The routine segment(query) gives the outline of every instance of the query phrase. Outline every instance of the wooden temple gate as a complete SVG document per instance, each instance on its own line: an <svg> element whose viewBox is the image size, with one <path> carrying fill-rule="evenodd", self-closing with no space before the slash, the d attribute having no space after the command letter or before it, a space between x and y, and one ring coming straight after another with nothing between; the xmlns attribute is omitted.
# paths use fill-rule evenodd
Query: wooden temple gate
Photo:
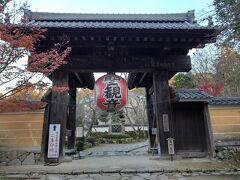
<svg viewBox="0 0 240 180"><path fill-rule="evenodd" d="M128 85L130 90L135 87L146 87L146 94L149 126L150 130L150 146L154 145L155 139L151 132L151 127L156 127L157 142L161 155L167 155L167 148L166 139L174 135L174 130L171 107L168 80L178 72L188 72L191 68L191 61L189 56L187 55L190 49L198 47L203 47L205 43L214 42L219 30L213 27L205 27L198 25L194 18L194 11L188 11L187 13L171 14L77 14L45 13L26 11L25 15L31 25L47 28L46 39L36 45L37 50L44 51L51 47L55 43L64 40L70 42L66 45L72 47L72 51L68 59L68 64L55 71L51 77L54 86L69 86L69 102L67 92L64 93L52 92L49 111L49 117L44 121L53 124L61 124L60 148L59 146L60 158L64 156L63 150L65 143L65 132L66 128L72 130L72 134L68 139L68 148L74 148L75 143L76 99L76 88L81 87L94 88L94 79L93 72L129 72ZM44 128L43 152L46 156L48 126L47 124ZM51 161L51 159L45 159L45 161Z"/></svg>

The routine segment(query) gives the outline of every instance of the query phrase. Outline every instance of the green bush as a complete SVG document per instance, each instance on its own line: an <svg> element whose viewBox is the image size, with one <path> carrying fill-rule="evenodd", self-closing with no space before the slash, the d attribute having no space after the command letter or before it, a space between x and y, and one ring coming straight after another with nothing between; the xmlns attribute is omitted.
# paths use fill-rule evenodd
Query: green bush
<svg viewBox="0 0 240 180"><path fill-rule="evenodd" d="M126 134L103 134L102 137L106 139L120 139L129 138L130 136Z"/></svg>
<svg viewBox="0 0 240 180"><path fill-rule="evenodd" d="M84 137L79 137L77 138L76 139L76 147L77 151L82 151L84 148Z"/></svg>
<svg viewBox="0 0 240 180"><path fill-rule="evenodd" d="M76 147L77 151L81 151L85 149L83 148L84 146L84 142L80 141L76 143Z"/></svg>
<svg viewBox="0 0 240 180"><path fill-rule="evenodd" d="M128 134L131 138L136 139L137 134L136 133L135 131L127 131L129 132L125 132L125 134Z"/></svg>
<svg viewBox="0 0 240 180"><path fill-rule="evenodd" d="M102 137L102 135L107 134L109 133L107 132L91 132L90 136L93 137L95 137L97 139Z"/></svg>
<svg viewBox="0 0 240 180"><path fill-rule="evenodd" d="M118 140L117 138L116 143L121 144L123 143L123 140L119 139Z"/></svg>
<svg viewBox="0 0 240 180"><path fill-rule="evenodd" d="M148 137L148 131L143 131L141 130L136 132L134 131L125 132L125 134L127 134L134 139L144 139Z"/></svg>
<svg viewBox="0 0 240 180"><path fill-rule="evenodd" d="M93 145L91 146L95 146L96 144L96 138L92 136L91 137L87 137L86 139L86 143L87 142L91 144Z"/></svg>
<svg viewBox="0 0 240 180"><path fill-rule="evenodd" d="M99 143L103 144L106 143L105 139L101 138L99 139Z"/></svg>
<svg viewBox="0 0 240 180"><path fill-rule="evenodd" d="M85 139L85 137L78 137L77 136L76 141L84 141Z"/></svg>

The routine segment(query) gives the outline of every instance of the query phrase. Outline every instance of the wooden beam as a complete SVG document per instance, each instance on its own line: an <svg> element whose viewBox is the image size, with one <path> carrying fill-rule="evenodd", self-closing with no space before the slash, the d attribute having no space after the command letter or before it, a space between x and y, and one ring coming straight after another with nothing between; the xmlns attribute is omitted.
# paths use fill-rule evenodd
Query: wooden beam
<svg viewBox="0 0 240 180"><path fill-rule="evenodd" d="M137 57L130 57L132 56L124 57L117 57L109 58L104 56L86 57L72 57L72 59L68 64L66 67L68 71L81 72L108 72L109 70L119 72L150 72L162 70L170 71L183 72L188 72L191 68L191 61L189 56L181 55L177 55L175 56L155 57L143 57L145 56Z"/></svg>
<svg viewBox="0 0 240 180"><path fill-rule="evenodd" d="M203 109L204 117L204 123L205 133L207 150L209 156L212 157L213 157L214 147L213 133L211 121L209 112L208 105L206 102L204 105L204 111Z"/></svg>
<svg viewBox="0 0 240 180"><path fill-rule="evenodd" d="M165 71L160 71L162 72L157 72L153 73L153 79L154 99L153 103L154 109L154 115L156 120L157 130L157 137L158 145L159 155L166 155L168 154L167 147L167 143L166 139L171 136L172 130L172 126L170 106L170 99L168 81L168 73Z"/></svg>

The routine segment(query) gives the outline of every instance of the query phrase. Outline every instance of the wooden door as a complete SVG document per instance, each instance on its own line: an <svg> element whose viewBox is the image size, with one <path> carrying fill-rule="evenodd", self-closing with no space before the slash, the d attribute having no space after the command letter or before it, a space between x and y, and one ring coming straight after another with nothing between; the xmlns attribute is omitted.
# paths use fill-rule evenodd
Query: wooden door
<svg viewBox="0 0 240 180"><path fill-rule="evenodd" d="M176 152L182 153L193 152L205 152L206 150L206 141L204 124L203 103L198 103L188 102L190 103L184 102L186 103L177 103L174 107L174 124L175 144Z"/></svg>

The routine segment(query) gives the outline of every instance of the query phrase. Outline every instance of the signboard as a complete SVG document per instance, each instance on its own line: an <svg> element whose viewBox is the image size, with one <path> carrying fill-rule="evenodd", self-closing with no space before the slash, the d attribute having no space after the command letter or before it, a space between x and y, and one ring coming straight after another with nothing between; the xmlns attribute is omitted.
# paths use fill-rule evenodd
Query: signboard
<svg viewBox="0 0 240 180"><path fill-rule="evenodd" d="M174 139L173 138L169 138L167 139L168 147L168 151L170 155L171 155L175 154L174 145Z"/></svg>
<svg viewBox="0 0 240 180"><path fill-rule="evenodd" d="M101 77L96 81L94 90L95 94L95 98L97 106L102 110L106 110L111 112L114 111L118 111L120 110L126 105L127 101L127 96L128 90L126 80L121 77L114 74L108 74Z"/></svg>
<svg viewBox="0 0 240 180"><path fill-rule="evenodd" d="M164 132L169 132L169 123L168 114L164 114L162 115L163 119L163 128Z"/></svg>
<svg viewBox="0 0 240 180"><path fill-rule="evenodd" d="M84 135L83 126L79 126L81 127L76 127L76 137L83 137Z"/></svg>
<svg viewBox="0 0 240 180"><path fill-rule="evenodd" d="M157 128L151 128L152 134L152 135L156 135L157 133Z"/></svg>
<svg viewBox="0 0 240 180"><path fill-rule="evenodd" d="M58 158L59 156L59 151L60 135L60 124L50 124L49 129L49 133L48 148L48 152L47 157L50 158Z"/></svg>
<svg viewBox="0 0 240 180"><path fill-rule="evenodd" d="M111 132L114 133L122 133L122 125L120 124L112 124L111 127Z"/></svg>

